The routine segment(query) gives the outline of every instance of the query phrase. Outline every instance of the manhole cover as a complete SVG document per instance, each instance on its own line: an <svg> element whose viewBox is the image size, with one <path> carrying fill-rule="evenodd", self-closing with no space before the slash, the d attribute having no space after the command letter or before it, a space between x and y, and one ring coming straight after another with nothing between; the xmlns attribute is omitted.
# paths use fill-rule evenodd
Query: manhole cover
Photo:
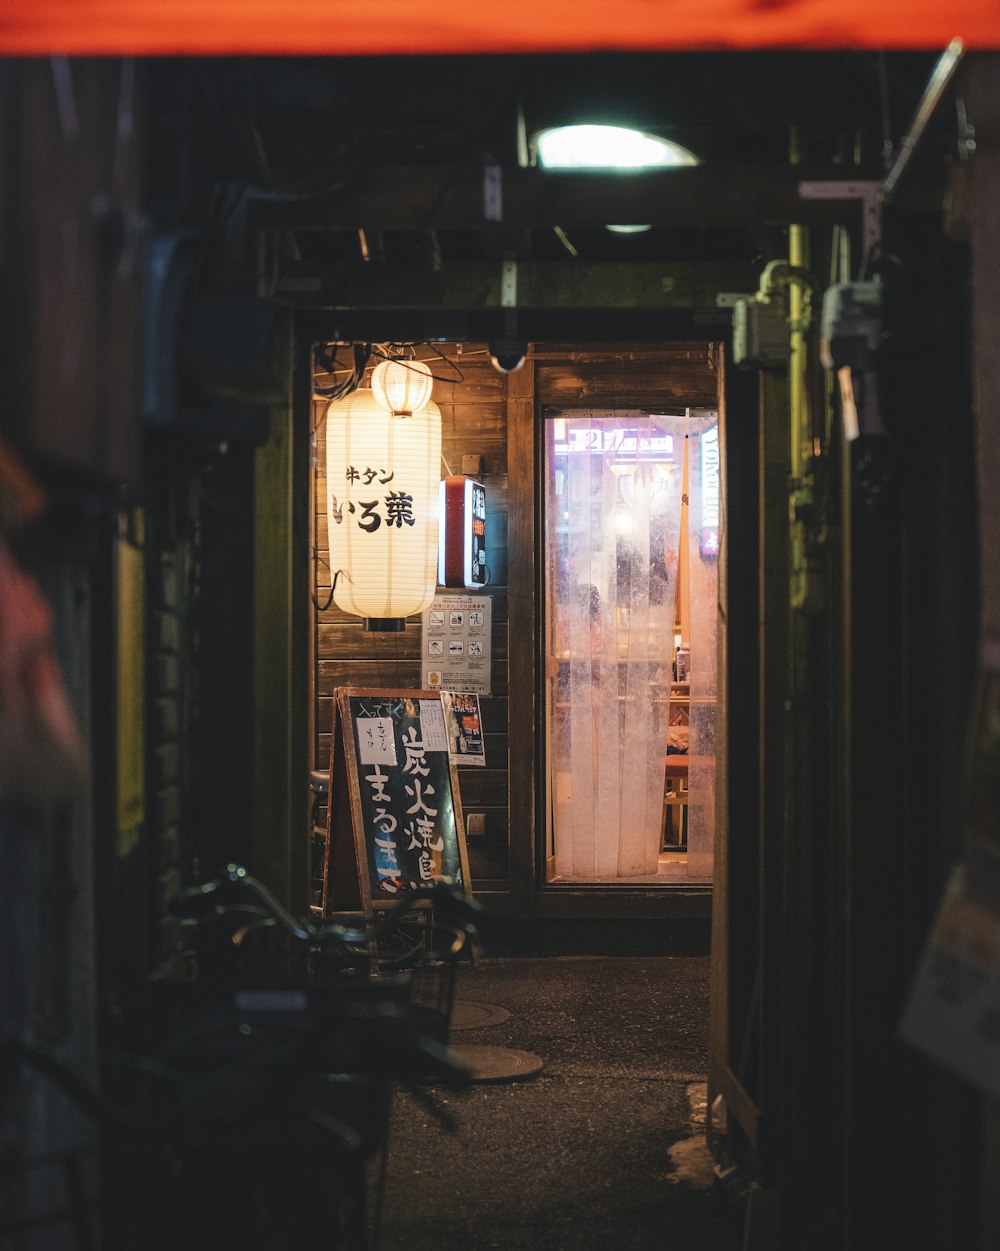
<svg viewBox="0 0 1000 1251"><path fill-rule="evenodd" d="M511 1048L460 1044L449 1046L448 1050L455 1062L467 1069L473 1082L499 1082L516 1080L534 1075L543 1068L544 1061L534 1053Z"/></svg>
<svg viewBox="0 0 1000 1251"><path fill-rule="evenodd" d="M510 1012L501 1006L471 1001L457 1001L453 1004L449 1027L453 1031L468 1030L493 1026L506 1021L510 1018Z"/></svg>

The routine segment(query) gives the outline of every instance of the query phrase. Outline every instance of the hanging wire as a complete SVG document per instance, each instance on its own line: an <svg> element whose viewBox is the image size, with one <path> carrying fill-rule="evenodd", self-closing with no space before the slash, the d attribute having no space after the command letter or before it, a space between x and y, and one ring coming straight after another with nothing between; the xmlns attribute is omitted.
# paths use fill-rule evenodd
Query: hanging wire
<svg viewBox="0 0 1000 1251"><path fill-rule="evenodd" d="M313 391L315 396L335 400L345 398L361 385L365 371L373 356L386 360L394 360L404 368L408 367L404 353L409 353L409 359L415 360L416 343L355 343L351 345L353 356L350 366L337 368L340 363L337 348L346 345L324 344L316 346ZM446 383L462 383L466 377L456 362L448 358L434 345L428 341L420 341L419 346L423 346L452 371L449 377L431 371L430 377L435 381ZM321 385L316 379L320 375L338 377L342 380L332 385Z"/></svg>
<svg viewBox="0 0 1000 1251"><path fill-rule="evenodd" d="M877 60L878 86L880 114L881 136L881 158L884 170L888 172L892 164L894 152L889 85L885 52L879 52Z"/></svg>
<svg viewBox="0 0 1000 1251"><path fill-rule="evenodd" d="M407 359L400 354L404 352L410 352L410 359L415 360L415 350L418 343L387 343L372 345L372 353L386 360L393 360L404 368L408 368ZM435 381L446 383L459 383L464 381L464 374L457 364L445 356L430 341L420 341L420 346L425 346L441 361L453 371L453 377L443 377L431 371L430 377Z"/></svg>
<svg viewBox="0 0 1000 1251"><path fill-rule="evenodd" d="M358 388L363 378L365 370L373 350L371 345L363 343L355 343L351 345L352 361L350 367L338 369L338 358L337 345L329 344L318 345L315 350L315 365L313 379L313 391L315 395L332 400L336 400L344 398ZM330 376L340 376L343 380L331 386L323 386L316 382L316 375L321 372Z"/></svg>
<svg viewBox="0 0 1000 1251"><path fill-rule="evenodd" d="M325 603L321 607L314 592L310 593L314 607L321 613L326 612L332 605L338 578L343 575L348 581L352 581L350 575L346 570L338 569L333 577L329 595ZM314 587L316 580L316 572L319 563L318 550L315 546L313 550L314 568Z"/></svg>

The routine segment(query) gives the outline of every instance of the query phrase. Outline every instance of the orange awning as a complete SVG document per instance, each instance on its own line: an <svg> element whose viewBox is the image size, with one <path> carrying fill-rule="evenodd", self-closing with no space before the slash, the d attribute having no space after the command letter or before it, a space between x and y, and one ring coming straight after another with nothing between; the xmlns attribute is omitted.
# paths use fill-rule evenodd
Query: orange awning
<svg viewBox="0 0 1000 1251"><path fill-rule="evenodd" d="M0 52L20 54L321 54L326 55L600 51L611 50L798 48L857 48L938 49L958 35L969 48L1000 48L1000 0L614 0L507 0L493 4L464 0L382 0L375 6L341 0L4 0L0 9Z"/></svg>

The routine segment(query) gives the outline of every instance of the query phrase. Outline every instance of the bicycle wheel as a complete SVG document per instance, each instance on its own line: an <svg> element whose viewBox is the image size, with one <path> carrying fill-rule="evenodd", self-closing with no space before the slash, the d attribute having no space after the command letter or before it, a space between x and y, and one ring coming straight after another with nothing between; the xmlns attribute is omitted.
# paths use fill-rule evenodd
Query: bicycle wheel
<svg viewBox="0 0 1000 1251"><path fill-rule="evenodd" d="M379 969L387 971L403 969L411 966L419 960L425 948L428 929L429 913L415 912L411 914L404 914L392 923L389 927L377 934L375 942L376 958Z"/></svg>

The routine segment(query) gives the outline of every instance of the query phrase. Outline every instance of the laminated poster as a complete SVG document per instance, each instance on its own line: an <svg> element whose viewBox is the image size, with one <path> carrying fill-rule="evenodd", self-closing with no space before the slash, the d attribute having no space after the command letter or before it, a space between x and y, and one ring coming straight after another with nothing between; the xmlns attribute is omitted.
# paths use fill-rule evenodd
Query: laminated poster
<svg viewBox="0 0 1000 1251"><path fill-rule="evenodd" d="M476 693L441 691L441 702L448 728L449 741L448 748L453 762L458 766L485 766L485 751L479 697Z"/></svg>

